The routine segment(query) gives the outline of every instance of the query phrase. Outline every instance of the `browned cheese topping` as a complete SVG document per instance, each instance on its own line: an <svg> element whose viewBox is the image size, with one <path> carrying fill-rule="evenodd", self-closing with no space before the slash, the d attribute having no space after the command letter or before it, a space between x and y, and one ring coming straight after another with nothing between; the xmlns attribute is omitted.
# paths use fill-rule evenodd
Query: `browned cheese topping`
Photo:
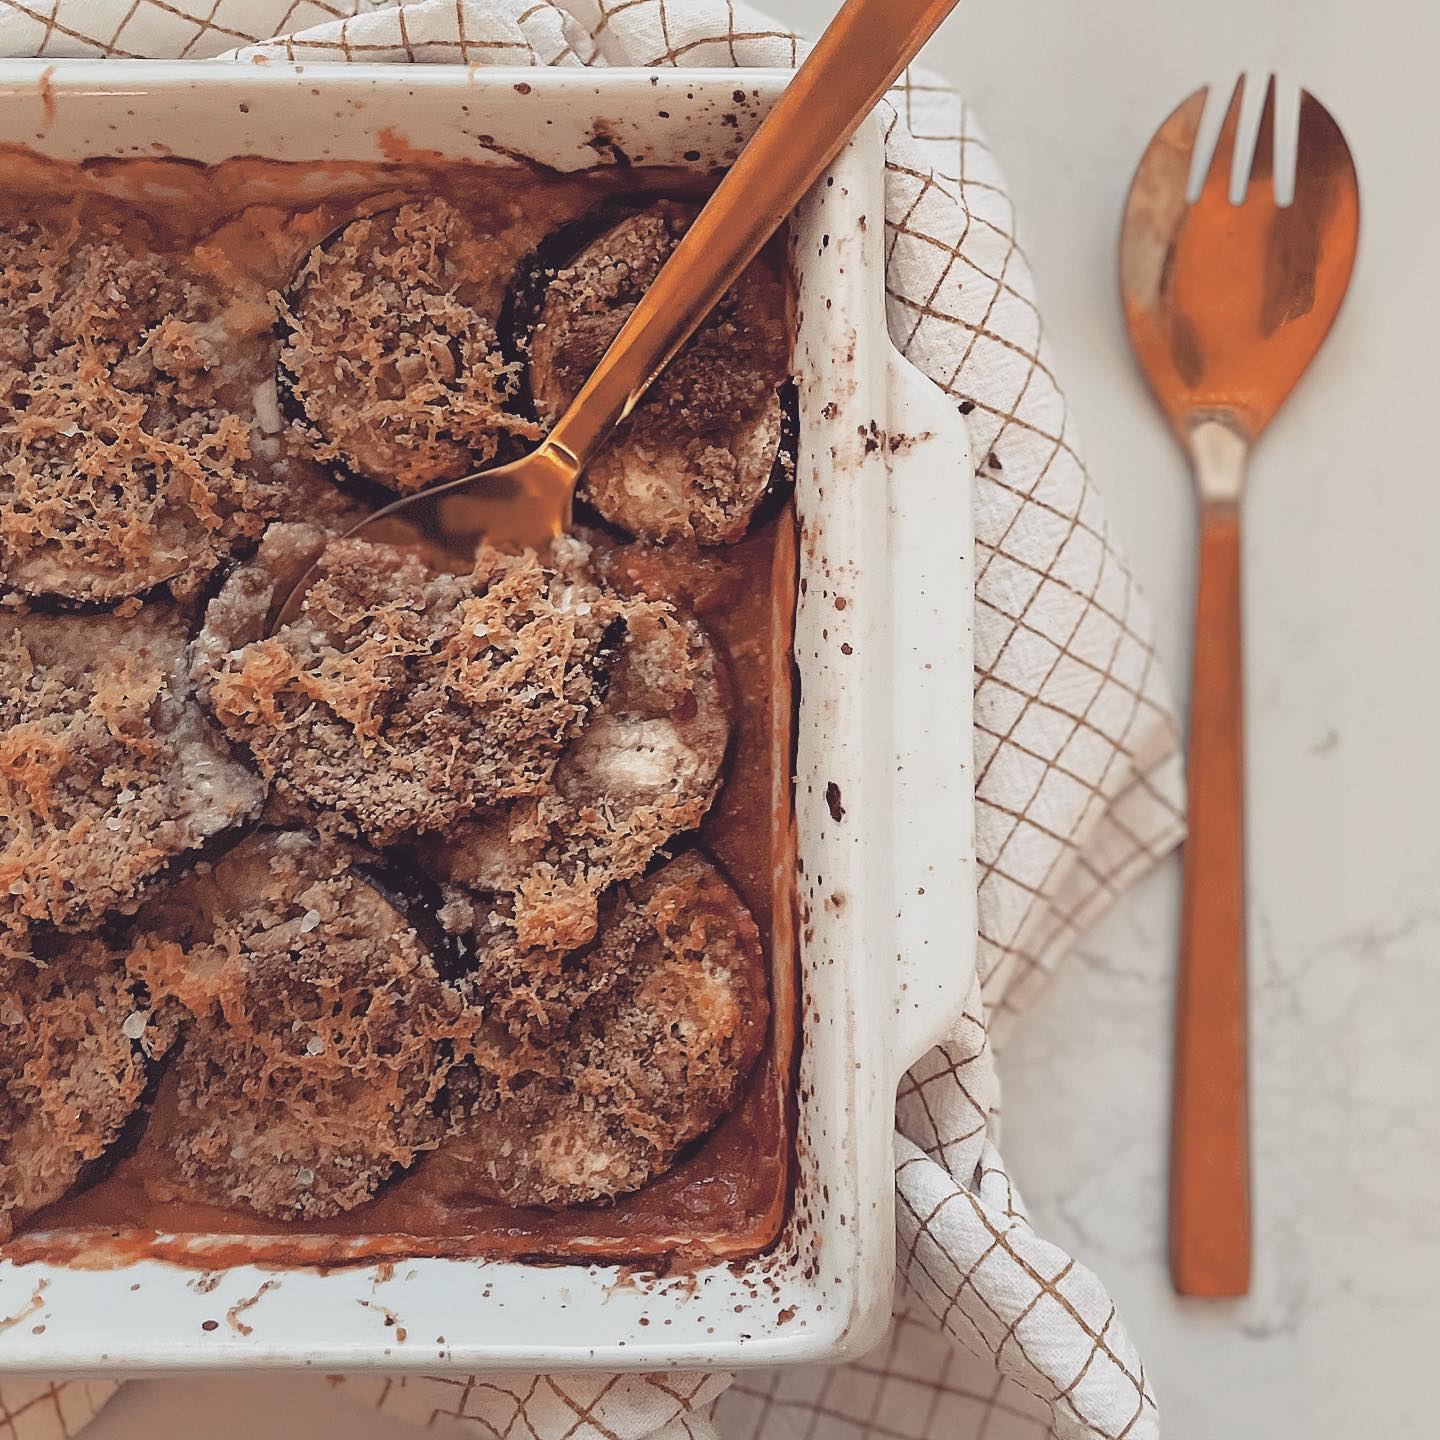
<svg viewBox="0 0 1440 1440"><path fill-rule="evenodd" d="M190 1017L166 1101L173 1109L170 1143L180 1172L203 1196L281 1219L325 1217L353 1208L368 1199L387 1175L440 1143L445 1133L442 1093L456 1046L467 1054L479 1035L479 1019L437 975L430 953L404 917L366 874L364 852L290 831L258 832L143 918L162 922L138 940L129 961L154 994L178 1001Z"/></svg>
<svg viewBox="0 0 1440 1440"><path fill-rule="evenodd" d="M561 540L547 560L483 550L469 576L438 575L402 552L356 539L331 541L321 555L321 578L307 594L302 618L275 637L246 644L217 659L207 679L209 701L225 730L249 747L264 774L318 809L335 812L349 829L384 845L409 832L440 830L480 808L542 791L566 745L580 732L602 693L611 634L630 606L586 577L587 547L573 539ZM211 610L210 635L230 623L234 595L222 595ZM237 592L252 584L244 576L235 582Z"/></svg>
<svg viewBox="0 0 1440 1440"><path fill-rule="evenodd" d="M759 261L751 267L662 374L621 431L587 467L580 493L608 520L639 536L662 541L691 536L708 545L739 540L769 485L781 444L781 410L778 391L788 372L788 323L783 282ZM664 202L619 223L583 251L551 284L531 344L531 385L541 417L552 424L578 391L668 257L693 215L688 207Z"/></svg>
<svg viewBox="0 0 1440 1440"><path fill-rule="evenodd" d="M496 261L467 220L443 200L433 199L352 221L312 253L292 287L285 313L290 332L280 354L302 416L299 428L316 456L405 493L470 472L492 458L505 434L534 439L538 428L508 407L519 384L518 366L503 359L483 295Z"/></svg>
<svg viewBox="0 0 1440 1440"><path fill-rule="evenodd" d="M468 1069L455 1077L454 1088L470 1112L460 1123L460 1153L473 1160L473 1183L480 1194L518 1205L558 1206L612 1198L636 1189L672 1163L680 1148L707 1132L733 1104L741 1083L761 1051L768 1021L767 977L757 929L744 905L708 862L688 854L622 893L594 946L533 969L533 1010L512 1012L511 1029L531 1042L529 1065L509 1080ZM474 985L489 1000L509 991L512 977L481 969Z"/></svg>
<svg viewBox="0 0 1440 1440"><path fill-rule="evenodd" d="M717 794L730 731L727 688L720 661L701 626L664 604L648 602L630 617L605 701L556 766L552 783L539 795L458 827L444 847L441 861L453 881L469 889L504 896L505 906L486 908L479 943L511 954L523 971L529 950L573 949L594 937L600 896L612 885L640 874L666 841L699 825Z"/></svg>
<svg viewBox="0 0 1440 1440"><path fill-rule="evenodd" d="M77 616L0 612L0 925L14 948L32 923L74 929L93 924L110 911L132 909L147 887L170 861L259 810L263 783L229 754L229 746L194 701L187 673L185 624L173 605L154 601L129 614Z"/></svg>
<svg viewBox="0 0 1440 1440"><path fill-rule="evenodd" d="M108 602L165 584L178 596L191 596L218 564L238 547L256 541L278 498L257 460L256 394L274 390L269 346L261 340L271 323L268 306L223 302L197 265L153 251L144 224L10 222L0 226L0 579L6 589Z"/></svg>
<svg viewBox="0 0 1440 1440"><path fill-rule="evenodd" d="M0 960L0 1241L8 1236L13 1222L60 1197L76 1182L86 1164L100 1159L143 1100L151 1066L174 1042L174 1012L152 1008L142 987L130 978L101 942L76 940L42 966L28 956Z"/></svg>

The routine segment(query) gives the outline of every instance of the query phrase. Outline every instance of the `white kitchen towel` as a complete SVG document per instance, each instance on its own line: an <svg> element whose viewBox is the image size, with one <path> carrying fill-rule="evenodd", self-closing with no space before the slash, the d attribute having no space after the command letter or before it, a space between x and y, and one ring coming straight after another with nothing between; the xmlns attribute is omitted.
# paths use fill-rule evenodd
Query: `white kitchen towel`
<svg viewBox="0 0 1440 1440"><path fill-rule="evenodd" d="M905 1078L896 1105L900 1274L894 1331L879 1352L846 1366L742 1374L599 1377L513 1375L350 1381L345 1390L442 1432L523 1440L598 1437L807 1437L811 1440L1155 1437L1156 1405L1139 1357L1096 1276L1033 1232L997 1147L999 1100L992 1044L1080 930L1180 838L1183 822L1177 735L1156 664L1146 606L1109 530L1047 355L1035 293L1000 172L965 103L937 79L913 70L890 94L886 197L889 323L897 346L951 396L971 427L977 457L976 772L980 963L963 1025ZM0 55L257 58L348 61L793 67L805 46L782 27L737 0L436 0L396 6L369 0L0 0ZM73 1434L104 1400L104 1386L0 1384L0 1440L50 1440Z"/></svg>

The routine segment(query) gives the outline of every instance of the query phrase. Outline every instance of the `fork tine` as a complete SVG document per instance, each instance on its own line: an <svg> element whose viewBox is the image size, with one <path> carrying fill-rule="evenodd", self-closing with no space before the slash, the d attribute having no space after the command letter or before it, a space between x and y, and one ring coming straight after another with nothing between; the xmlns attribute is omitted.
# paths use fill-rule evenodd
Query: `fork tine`
<svg viewBox="0 0 1440 1440"><path fill-rule="evenodd" d="M1167 242L1185 206L1195 140L1205 108L1209 89L1202 87L1186 98L1163 122L1144 150L1134 175L1124 214L1119 255L1123 293L1130 296L1145 296L1148 302L1157 298L1164 272Z"/></svg>
<svg viewBox="0 0 1440 1440"><path fill-rule="evenodd" d="M1222 201L1228 197L1245 82L1243 72L1237 79L1202 187L1202 192L1219 191L1218 198Z"/></svg>
<svg viewBox="0 0 1440 1440"><path fill-rule="evenodd" d="M1277 82L1276 75L1272 72L1269 76L1252 158L1247 188L1257 186L1273 189L1275 161L1275 119Z"/></svg>
<svg viewBox="0 0 1440 1440"><path fill-rule="evenodd" d="M1141 157L1132 186L1150 194L1167 195L1177 190L1183 195L1190 168L1195 141L1204 111L1209 88L1201 87L1190 95L1171 113L1157 130Z"/></svg>
<svg viewBox="0 0 1440 1440"><path fill-rule="evenodd" d="M1353 186L1355 179L1353 157L1338 124L1328 110L1309 92L1302 89L1300 97L1297 168L1297 190L1304 177L1332 177L1338 172L1348 172L1348 178Z"/></svg>

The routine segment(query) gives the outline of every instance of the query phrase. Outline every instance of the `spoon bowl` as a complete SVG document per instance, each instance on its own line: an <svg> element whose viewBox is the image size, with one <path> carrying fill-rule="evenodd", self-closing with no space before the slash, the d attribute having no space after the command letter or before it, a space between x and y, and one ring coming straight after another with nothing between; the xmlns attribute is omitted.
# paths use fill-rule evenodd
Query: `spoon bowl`
<svg viewBox="0 0 1440 1440"><path fill-rule="evenodd" d="M540 549L570 528L575 489L581 474L579 462L549 439L521 458L392 502L355 525L345 535L410 551L436 571L461 574L473 568L477 551L484 542L511 549ZM319 567L312 563L272 613L267 632L272 634L297 620Z"/></svg>
<svg viewBox="0 0 1440 1440"><path fill-rule="evenodd" d="M1336 121L1314 96L1301 92L1293 199L1281 205L1275 187L1276 84L1270 77L1243 199L1231 203L1231 175L1238 137L1243 81L1232 94L1212 160L1195 201L1186 201L1187 178L1208 92L1199 89L1171 113L1148 145L1133 180L1122 229L1119 271L1126 321L1137 357L1179 439L1188 446L1196 423L1218 419L1253 443L1304 373L1333 324L1348 286L1358 243L1359 189L1353 158Z"/></svg>

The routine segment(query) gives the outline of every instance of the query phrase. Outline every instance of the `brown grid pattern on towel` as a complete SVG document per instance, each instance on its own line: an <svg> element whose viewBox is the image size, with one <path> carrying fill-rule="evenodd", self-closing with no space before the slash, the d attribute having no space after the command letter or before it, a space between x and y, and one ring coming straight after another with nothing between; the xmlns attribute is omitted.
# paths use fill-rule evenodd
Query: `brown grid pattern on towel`
<svg viewBox="0 0 1440 1440"><path fill-rule="evenodd" d="M6 1381L0 1387L0 1440L54 1440L58 1436L74 1435L95 1416L117 1387L112 1382L98 1381L53 1382L36 1379Z"/></svg>
<svg viewBox="0 0 1440 1440"><path fill-rule="evenodd" d="M657 1434L706 1440L715 1435L708 1416L727 1382L724 1377L688 1372L665 1372L647 1375L568 1375L556 1377L502 1373L463 1377L358 1377L348 1382L350 1392L388 1413L432 1431L506 1440L554 1440L558 1437L591 1437L595 1440L624 1440Z"/></svg>
<svg viewBox="0 0 1440 1440"><path fill-rule="evenodd" d="M967 415L976 454L975 747L981 964L958 1032L911 1071L898 1093L900 1258L910 1286L883 1349L845 1367L746 1373L726 1392L724 1377L677 1374L615 1377L491 1376L350 1382L391 1412L452 1433L526 1437L710 1436L714 1408L726 1436L808 1440L913 1440L933 1436L1034 1440L1047 1435L1135 1440L1157 1433L1153 1398L1138 1360L1095 1276L1032 1233L993 1144L1000 1110L992 1047L997 1025L1016 1013L1074 936L1180 836L1183 810L1176 730L1166 704L1143 599L1111 535L1046 352L1043 323L1004 182L969 110L940 81L912 72L893 91L887 157L887 302L895 342ZM396 8L370 0L0 0L0 54L206 57L237 49L246 58L723 66L796 64L804 45L738 0L436 0ZM0 1391L0 1440L44 1440L75 1432L107 1387L8 1383Z"/></svg>
<svg viewBox="0 0 1440 1440"><path fill-rule="evenodd" d="M1044 1440L1053 1435L1048 1407L922 1320L900 1312L883 1345L863 1359L841 1367L814 1366L739 1375L716 1407L717 1427L727 1440L952 1440L960 1435L985 1440Z"/></svg>
<svg viewBox="0 0 1440 1440"><path fill-rule="evenodd" d="M997 1368L1021 1389L1048 1403L1057 1434L1115 1440L1156 1432L1156 1405L1143 1367L1118 1322L1116 1311L1094 1274L1031 1230L1012 1182L992 1144L986 1143L972 1186L956 1187L920 1152L902 1142L897 1189L900 1268L908 1280L910 1297L929 1312L942 1331L973 1353L993 1355Z"/></svg>

